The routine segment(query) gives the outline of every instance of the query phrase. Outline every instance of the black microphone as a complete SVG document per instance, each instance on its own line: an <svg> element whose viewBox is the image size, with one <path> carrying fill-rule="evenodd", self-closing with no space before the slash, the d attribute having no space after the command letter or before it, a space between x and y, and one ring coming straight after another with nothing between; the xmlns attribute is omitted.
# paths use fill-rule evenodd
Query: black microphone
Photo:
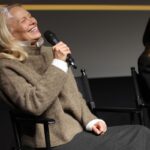
<svg viewBox="0 0 150 150"><path fill-rule="evenodd" d="M54 45L58 43L60 41L54 33L50 31L46 31L44 34L45 39L52 45ZM72 56L70 55L72 54L68 54L67 57L66 62L70 65L75 69L77 68L77 67Z"/></svg>

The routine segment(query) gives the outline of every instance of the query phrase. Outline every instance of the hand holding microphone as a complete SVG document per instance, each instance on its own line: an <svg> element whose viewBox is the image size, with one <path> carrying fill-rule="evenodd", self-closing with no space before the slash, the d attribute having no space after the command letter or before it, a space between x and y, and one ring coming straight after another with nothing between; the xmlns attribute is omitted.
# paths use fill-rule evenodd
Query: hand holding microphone
<svg viewBox="0 0 150 150"><path fill-rule="evenodd" d="M55 58L66 61L68 64L69 65L71 65L75 70L77 67L75 64L74 60L71 55L70 52L71 54L69 47L64 43L59 41L55 34L54 33L50 31L46 31L44 34L44 36L48 42L52 45L53 45L54 55Z"/></svg>
<svg viewBox="0 0 150 150"><path fill-rule="evenodd" d="M67 58L70 53L71 53L69 48L66 44L61 41L60 42L55 45L54 45L52 49L53 49L54 58L59 59L65 61L66 61Z"/></svg>

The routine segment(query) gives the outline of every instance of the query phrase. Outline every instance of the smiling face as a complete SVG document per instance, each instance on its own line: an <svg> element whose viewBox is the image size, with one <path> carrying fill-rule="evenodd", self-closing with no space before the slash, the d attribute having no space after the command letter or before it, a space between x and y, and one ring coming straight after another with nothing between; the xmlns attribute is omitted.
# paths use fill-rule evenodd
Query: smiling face
<svg viewBox="0 0 150 150"><path fill-rule="evenodd" d="M8 26L10 30L10 31L14 37L18 40L23 41L34 41L38 40L41 36L41 34L38 28L37 24L37 20L33 17L32 16L31 14L22 7L20 6L16 6L14 7L9 10L10 16L8 16Z"/></svg>

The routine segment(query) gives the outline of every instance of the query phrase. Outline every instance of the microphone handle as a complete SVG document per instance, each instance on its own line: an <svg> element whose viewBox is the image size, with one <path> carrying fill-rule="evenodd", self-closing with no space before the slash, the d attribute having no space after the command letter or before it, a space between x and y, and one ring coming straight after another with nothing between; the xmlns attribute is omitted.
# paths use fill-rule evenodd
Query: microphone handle
<svg viewBox="0 0 150 150"><path fill-rule="evenodd" d="M72 66L74 69L77 69L77 67L73 58L71 54L67 54L66 63L67 61L68 65ZM51 43L52 45L56 45L59 41L59 40L56 36L55 34L55 39L53 36Z"/></svg>
<svg viewBox="0 0 150 150"><path fill-rule="evenodd" d="M73 58L71 54L68 54L67 57L66 62L70 65L75 69L77 69L77 67Z"/></svg>

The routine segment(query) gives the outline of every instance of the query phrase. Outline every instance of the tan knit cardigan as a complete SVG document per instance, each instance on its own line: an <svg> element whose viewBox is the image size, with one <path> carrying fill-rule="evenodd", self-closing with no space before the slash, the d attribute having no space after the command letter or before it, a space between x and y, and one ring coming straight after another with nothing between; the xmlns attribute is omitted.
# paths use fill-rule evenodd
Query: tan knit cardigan
<svg viewBox="0 0 150 150"><path fill-rule="evenodd" d="M70 69L67 73L64 72L60 69L50 64L52 63L53 57L51 48L43 46L40 48L33 48L29 47L25 49L29 53L29 57L25 62L20 62L15 60L5 59L0 59L0 87L10 99L12 104L23 111L30 113L37 116L41 115L44 117L51 118L55 119L56 123L49 126L51 133L50 132L51 140L51 145L56 146L64 144L70 141L77 133L82 132L89 121L96 118L90 111L87 106L84 100L78 90L73 76ZM41 147L45 146L44 133L42 124L36 124L35 126L31 125L26 125L23 129L23 139L24 145L28 145L32 146Z"/></svg>

